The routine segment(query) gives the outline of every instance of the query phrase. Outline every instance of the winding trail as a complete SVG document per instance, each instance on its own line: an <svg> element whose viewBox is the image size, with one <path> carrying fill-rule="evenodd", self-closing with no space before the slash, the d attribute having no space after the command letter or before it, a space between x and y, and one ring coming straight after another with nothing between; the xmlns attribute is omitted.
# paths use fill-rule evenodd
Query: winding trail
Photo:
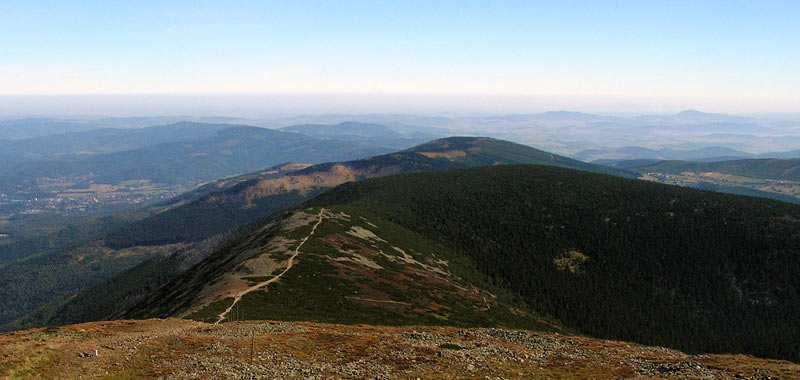
<svg viewBox="0 0 800 380"><path fill-rule="evenodd" d="M300 249L315 232L318 226L320 225L324 218L323 216L325 209L321 207L317 221L308 235L304 238L301 241L295 249L293 255L287 260L287 266L283 271L266 281L259 283L248 288L237 294L233 302L226 310L219 314L218 319L215 324L221 323L227 316L241 299L247 294L277 281L294 266L295 259L300 252Z"/></svg>
<svg viewBox="0 0 800 380"><path fill-rule="evenodd" d="M360 301L371 302L376 303L380 303L395 304L407 306L411 306L413 305L411 303L391 300L381 300L368 298L364 298L351 296L347 296L344 298Z"/></svg>

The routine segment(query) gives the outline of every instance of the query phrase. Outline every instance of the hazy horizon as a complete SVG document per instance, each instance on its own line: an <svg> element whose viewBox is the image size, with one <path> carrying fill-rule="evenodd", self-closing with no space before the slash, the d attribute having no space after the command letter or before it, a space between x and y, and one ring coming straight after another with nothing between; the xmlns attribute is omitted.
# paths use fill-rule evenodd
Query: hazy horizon
<svg viewBox="0 0 800 380"><path fill-rule="evenodd" d="M731 101L725 104L689 99L632 99L608 96L547 96L459 94L455 95L409 94L349 94L92 94L70 95L0 95L0 118L45 117L109 117L164 116L230 117L253 118L294 115L333 114L347 115L382 114L408 114L454 116L537 113L555 111L581 112L608 115L632 115L671 114L687 110L695 110L703 112L753 116L800 116L800 110L789 107L783 109L745 102Z"/></svg>
<svg viewBox="0 0 800 380"><path fill-rule="evenodd" d="M0 5L5 20L0 27L0 95L1 114L116 114L196 112L206 114L310 112L499 113L564 109L589 112L659 113L688 109L733 113L800 112L800 54L800 27L794 17L800 13L800 2L685 2L620 4L613 2L535 4L528 2L474 2L400 3L346 2L326 3L238 2L221 4L186 2L91 3L76 7L65 1L46 5L11 1Z"/></svg>

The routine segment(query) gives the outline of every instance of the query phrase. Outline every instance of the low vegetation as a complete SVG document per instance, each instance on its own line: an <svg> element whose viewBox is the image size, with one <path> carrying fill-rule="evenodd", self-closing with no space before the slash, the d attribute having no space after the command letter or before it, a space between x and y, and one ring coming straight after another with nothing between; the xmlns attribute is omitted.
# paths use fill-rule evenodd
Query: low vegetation
<svg viewBox="0 0 800 380"><path fill-rule="evenodd" d="M336 379L393 378L581 378L604 379L635 378L670 378L767 379L796 377L800 366L785 361L767 360L740 355L691 355L668 349L575 336L519 330L417 326L392 327L280 322L236 322L217 325L176 319L159 320L98 322L0 335L0 377L17 378L314 378Z"/></svg>

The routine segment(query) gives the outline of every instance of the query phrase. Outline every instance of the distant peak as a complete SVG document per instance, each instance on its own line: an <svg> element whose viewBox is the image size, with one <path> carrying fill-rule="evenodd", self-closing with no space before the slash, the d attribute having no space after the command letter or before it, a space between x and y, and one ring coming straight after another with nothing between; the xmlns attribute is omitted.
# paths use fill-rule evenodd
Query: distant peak
<svg viewBox="0 0 800 380"><path fill-rule="evenodd" d="M409 149L412 151L417 151L423 149L445 148L456 147L473 146L479 143L496 142L501 141L489 137L471 136L454 136L452 137L447 137L434 140Z"/></svg>
<svg viewBox="0 0 800 380"><path fill-rule="evenodd" d="M676 114L678 116L689 116L704 115L708 115L708 113L697 110L691 109L687 109L689 110L684 110Z"/></svg>
<svg viewBox="0 0 800 380"><path fill-rule="evenodd" d="M542 115L561 116L590 116L590 114L575 111L559 110L554 110L556 111L551 111L543 112Z"/></svg>

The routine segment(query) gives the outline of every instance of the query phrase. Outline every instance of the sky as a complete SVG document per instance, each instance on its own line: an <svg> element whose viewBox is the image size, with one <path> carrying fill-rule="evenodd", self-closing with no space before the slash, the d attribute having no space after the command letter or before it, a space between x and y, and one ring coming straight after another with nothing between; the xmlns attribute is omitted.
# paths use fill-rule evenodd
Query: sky
<svg viewBox="0 0 800 380"><path fill-rule="evenodd" d="M699 105L710 110L753 112L800 112L800 1L412 1L27 1L5 0L0 3L0 94L18 96L46 95L147 94L175 95L210 94L312 94L335 99L337 94L393 99L423 95L441 99L492 99L499 104L525 103L525 99L556 99L575 108L602 108L604 104L676 107Z"/></svg>

